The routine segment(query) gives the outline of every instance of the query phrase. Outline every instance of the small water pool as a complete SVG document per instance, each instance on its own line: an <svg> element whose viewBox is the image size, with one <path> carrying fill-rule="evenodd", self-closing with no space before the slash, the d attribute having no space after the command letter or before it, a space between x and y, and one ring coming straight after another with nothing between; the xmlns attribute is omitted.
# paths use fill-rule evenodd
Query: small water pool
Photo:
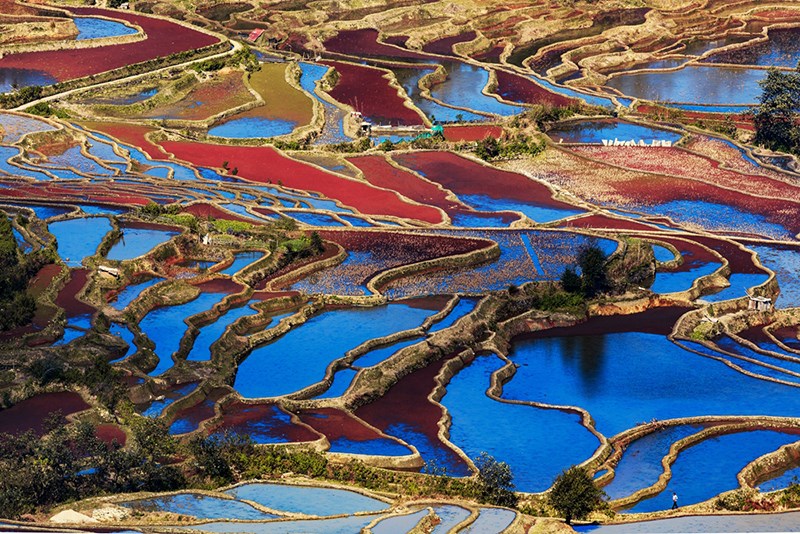
<svg viewBox="0 0 800 534"><path fill-rule="evenodd" d="M48 225L50 231L56 238L58 245L58 253L69 267L79 267L84 258L95 254L103 238L112 228L110 221L104 217L86 217L88 218L72 219L54 222Z"/></svg>
<svg viewBox="0 0 800 534"><path fill-rule="evenodd" d="M318 516L326 516L342 514L353 514L359 512L375 512L389 509L389 504L353 491L339 489L266 483L253 483L240 486L224 492L236 498L255 502L272 510Z"/></svg>
<svg viewBox="0 0 800 534"><path fill-rule="evenodd" d="M213 127L208 130L208 134L212 136L235 139L256 138L267 138L291 134L291 133L298 124L292 121L254 117L245 117L227 121Z"/></svg>
<svg viewBox="0 0 800 534"><path fill-rule="evenodd" d="M119 22L97 17L75 17L73 21L78 30L78 34L75 40L86 40L100 38L116 37L136 34L137 30Z"/></svg>
<svg viewBox="0 0 800 534"><path fill-rule="evenodd" d="M123 233L122 238L116 243L112 247L107 256L108 260L114 260L121 261L133 259L146 254L153 249L180 233L178 230L169 230L153 228L130 226L122 226L121 229Z"/></svg>
<svg viewBox="0 0 800 534"><path fill-rule="evenodd" d="M261 520L275 518L279 516L260 511L248 504L236 500L217 497L196 493L183 493L172 495L125 502L121 504L136 511L151 512L164 512L190 516L200 519L214 519L219 518L245 520Z"/></svg>

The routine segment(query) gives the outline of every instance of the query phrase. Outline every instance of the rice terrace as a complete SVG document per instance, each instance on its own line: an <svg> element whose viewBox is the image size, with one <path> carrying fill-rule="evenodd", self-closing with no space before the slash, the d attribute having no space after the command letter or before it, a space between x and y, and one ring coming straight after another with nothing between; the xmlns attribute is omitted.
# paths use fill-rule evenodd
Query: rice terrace
<svg viewBox="0 0 800 534"><path fill-rule="evenodd" d="M0 532L507 533L800 532L800 3L790 0L187 0L0 0Z"/></svg>

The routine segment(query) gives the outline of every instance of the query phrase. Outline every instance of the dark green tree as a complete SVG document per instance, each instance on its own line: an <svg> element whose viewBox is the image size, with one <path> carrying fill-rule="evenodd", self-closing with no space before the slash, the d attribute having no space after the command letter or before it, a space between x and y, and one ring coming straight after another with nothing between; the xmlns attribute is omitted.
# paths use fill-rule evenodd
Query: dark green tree
<svg viewBox="0 0 800 534"><path fill-rule="evenodd" d="M564 290L570 293L579 293L582 289L582 281L580 275L579 276L573 266L567 266L561 276L561 283Z"/></svg>
<svg viewBox="0 0 800 534"><path fill-rule="evenodd" d="M606 255L596 243L590 243L580 249L578 256L578 262L581 272L582 288L585 295L591 297L606 289L608 285L606 274Z"/></svg>
<svg viewBox="0 0 800 534"><path fill-rule="evenodd" d="M590 513L602 507L605 493L599 488L595 484L584 468L574 466L558 475L548 495L549 504L565 517L566 523L570 524L573 519L583 519Z"/></svg>
<svg viewBox="0 0 800 534"><path fill-rule="evenodd" d="M800 111L800 70L793 72L785 72L770 68L765 79L759 82L762 90L758 105L751 111L756 132L754 142L770 149L794 153L800 153L800 128L797 123L797 115Z"/></svg>
<svg viewBox="0 0 800 534"><path fill-rule="evenodd" d="M477 496L480 501L502 506L516 506L518 499L514 492L513 475L510 466L506 463L497 460L486 452L482 452L474 461L478 470L477 485Z"/></svg>

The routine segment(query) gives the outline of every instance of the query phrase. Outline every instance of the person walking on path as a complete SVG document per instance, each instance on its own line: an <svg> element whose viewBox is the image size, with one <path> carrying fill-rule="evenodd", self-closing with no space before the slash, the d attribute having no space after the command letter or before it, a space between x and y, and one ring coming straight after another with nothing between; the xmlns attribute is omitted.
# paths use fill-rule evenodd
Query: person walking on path
<svg viewBox="0 0 800 534"><path fill-rule="evenodd" d="M674 491L672 494L672 500L673 502L672 509L678 509L678 497L676 493Z"/></svg>

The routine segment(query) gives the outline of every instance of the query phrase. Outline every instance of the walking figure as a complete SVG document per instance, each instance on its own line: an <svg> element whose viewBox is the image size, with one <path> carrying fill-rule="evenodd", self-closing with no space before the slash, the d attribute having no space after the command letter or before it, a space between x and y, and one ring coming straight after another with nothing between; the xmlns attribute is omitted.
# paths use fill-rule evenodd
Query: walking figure
<svg viewBox="0 0 800 534"><path fill-rule="evenodd" d="M672 509L677 509L678 507L678 497L676 493L674 492L673 492L672 496L673 506L672 504Z"/></svg>

